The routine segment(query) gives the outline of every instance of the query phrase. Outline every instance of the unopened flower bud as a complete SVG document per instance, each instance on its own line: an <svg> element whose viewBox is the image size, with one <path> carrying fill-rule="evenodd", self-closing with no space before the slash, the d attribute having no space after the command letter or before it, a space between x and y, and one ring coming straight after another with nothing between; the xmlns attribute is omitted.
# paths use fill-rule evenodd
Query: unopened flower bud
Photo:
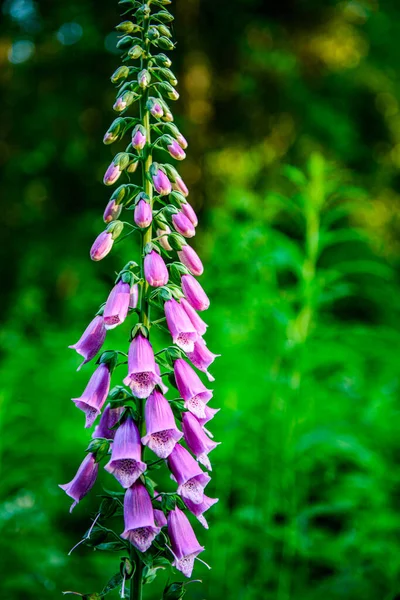
<svg viewBox="0 0 400 600"><path fill-rule="evenodd" d="M151 207L149 203L142 199L140 199L135 208L134 215L134 220L137 226L141 228L147 228L151 224L152 220L152 212Z"/></svg>
<svg viewBox="0 0 400 600"><path fill-rule="evenodd" d="M194 227L197 227L198 223L198 219L196 214L194 210L191 205L187 202L182 202L181 207L181 209L184 215L190 220Z"/></svg>
<svg viewBox="0 0 400 600"><path fill-rule="evenodd" d="M153 163L151 171L152 178L154 187L157 193L162 196L167 195L171 192L172 188L169 180L165 173Z"/></svg>
<svg viewBox="0 0 400 600"><path fill-rule="evenodd" d="M192 238L195 234L195 229L191 221L181 212L172 215L172 220L175 230L182 235L187 238Z"/></svg>
<svg viewBox="0 0 400 600"><path fill-rule="evenodd" d="M157 236L159 239L158 241L161 246L167 251L171 251L172 249L171 245L170 245L168 240L168 236L171 232L171 230L168 225L164 225L165 229L157 228L156 232Z"/></svg>
<svg viewBox="0 0 400 600"><path fill-rule="evenodd" d="M141 57L143 53L143 49L138 45L136 45L129 49L128 54L129 58L133 59L133 60L137 59Z"/></svg>
<svg viewBox="0 0 400 600"><path fill-rule="evenodd" d="M124 153L118 153L114 158L112 162L105 173L103 181L105 185L111 185L115 183L118 179L123 171L128 165L130 160L128 154Z"/></svg>
<svg viewBox="0 0 400 600"><path fill-rule="evenodd" d="M93 244L90 251L90 256L93 261L98 261L103 259L110 251L112 247L113 243L112 235L107 231L102 231L96 239Z"/></svg>
<svg viewBox="0 0 400 600"><path fill-rule="evenodd" d="M147 34L147 38L152 41L155 40L157 40L160 36L160 34L157 27L151 26L153 27L149 27Z"/></svg>
<svg viewBox="0 0 400 600"><path fill-rule="evenodd" d="M171 139L170 143L167 144L167 148L169 152L170 155L177 160L183 160L187 157L184 151L177 141Z"/></svg>
<svg viewBox="0 0 400 600"><path fill-rule="evenodd" d="M157 41L157 44L161 49L166 50L172 50L174 49L174 45L173 43L169 38L165 36L161 36Z"/></svg>
<svg viewBox="0 0 400 600"><path fill-rule="evenodd" d="M189 195L189 191L186 185L183 180L179 175L175 180L172 185L173 190L179 191L182 195L186 197Z"/></svg>
<svg viewBox="0 0 400 600"><path fill-rule="evenodd" d="M153 57L156 62L158 66L169 68L172 64L172 63L169 57L162 53L158 54Z"/></svg>
<svg viewBox="0 0 400 600"><path fill-rule="evenodd" d="M166 10L162 10L162 11L157 12L157 16L158 20L164 23L168 23L173 21L174 19L173 15L167 11Z"/></svg>
<svg viewBox="0 0 400 600"><path fill-rule="evenodd" d="M170 30L166 25L162 24L157 26L158 33L169 38L172 37L171 31Z"/></svg>
<svg viewBox="0 0 400 600"><path fill-rule="evenodd" d="M126 66L121 66L116 69L116 70L111 77L111 81L112 83L116 83L119 81L127 78L129 74L129 68Z"/></svg>
<svg viewBox="0 0 400 600"><path fill-rule="evenodd" d="M117 220L111 223L107 228L107 233L111 233L113 241L114 241L119 237L123 230L124 226L124 225L121 221Z"/></svg>
<svg viewBox="0 0 400 600"><path fill-rule="evenodd" d="M119 32L125 33L127 34L131 33L136 30L137 26L132 22L127 20L122 22L114 28Z"/></svg>
<svg viewBox="0 0 400 600"><path fill-rule="evenodd" d="M129 91L125 91L121 96L119 96L113 106L113 109L117 112L121 112L123 111L132 104L137 96L138 95L133 92Z"/></svg>
<svg viewBox="0 0 400 600"><path fill-rule="evenodd" d="M135 173L139 164L139 161L135 160L132 160L126 169L127 173Z"/></svg>
<svg viewBox="0 0 400 600"><path fill-rule="evenodd" d="M168 80L170 84L174 86L177 85L178 81L174 74L170 69L166 68L160 71L160 74Z"/></svg>
<svg viewBox="0 0 400 600"><path fill-rule="evenodd" d="M148 70L144 69L138 73L138 75L137 80L140 87L143 89L147 88L150 83L151 79L151 76Z"/></svg>
<svg viewBox="0 0 400 600"><path fill-rule="evenodd" d="M164 94L166 94L169 99L173 100L177 100L179 97L179 93L167 82L160 82L159 87Z"/></svg>
<svg viewBox="0 0 400 600"><path fill-rule="evenodd" d="M118 117L112 123L104 136L103 141L104 144L108 145L118 140L123 135L125 127L125 121L122 117Z"/></svg>
<svg viewBox="0 0 400 600"><path fill-rule="evenodd" d="M134 39L132 36L126 35L119 40L116 46L118 49L125 48L130 45L133 41Z"/></svg>
<svg viewBox="0 0 400 600"><path fill-rule="evenodd" d="M144 263L144 272L145 278L147 282L150 286L155 287L160 287L166 285L168 282L169 276L167 268L161 256L154 249L150 253L145 256Z"/></svg>
<svg viewBox="0 0 400 600"><path fill-rule="evenodd" d="M109 223L112 221L117 220L120 215L122 210L122 206L121 204L117 204L115 200L111 199L108 203L104 212L103 219L105 223Z"/></svg>
<svg viewBox="0 0 400 600"><path fill-rule="evenodd" d="M138 123L133 130L132 135L132 146L137 150L142 150L144 147L146 143L146 131L144 127Z"/></svg>
<svg viewBox="0 0 400 600"><path fill-rule="evenodd" d="M201 260L195 251L187 244L182 247L182 250L178 251L178 256L183 265L185 265L193 275L198 276L202 275L204 269Z"/></svg>
<svg viewBox="0 0 400 600"><path fill-rule="evenodd" d="M164 112L162 107L160 103L156 98L152 97L150 97L146 103L146 107L155 118L160 118L163 116Z"/></svg>

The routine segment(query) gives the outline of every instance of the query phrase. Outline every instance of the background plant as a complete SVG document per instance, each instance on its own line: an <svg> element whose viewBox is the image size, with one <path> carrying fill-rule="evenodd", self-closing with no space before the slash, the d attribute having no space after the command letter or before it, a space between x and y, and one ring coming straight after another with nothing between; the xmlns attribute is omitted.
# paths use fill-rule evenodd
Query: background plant
<svg viewBox="0 0 400 600"><path fill-rule="evenodd" d="M214 426L215 439L224 439L215 461L219 484L210 483L210 495L219 497L207 536L207 559L213 566L202 586L187 588L193 598L220 598L222 594L243 598L275 597L328 598L396 598L398 591L397 531L398 369L398 237L397 124L398 5L391 1L381 5L357 2L284 4L176 1L177 69L182 95L177 123L191 140L191 151L181 170L204 225L196 247L206 262L205 287L212 297L209 344L223 354L215 369L215 392L224 404ZM106 129L112 90L103 83L117 61L102 45L118 16L111 4L100 11L82 0L75 4L32 4L33 10L17 11L10 2L1 24L4 67L2 78L3 161L7 160L3 178L3 276L2 390L2 452L3 462L2 489L3 597L53 597L58 589L95 589L97 581L113 575L109 555L82 549L84 559L63 556L88 524L79 511L66 524L64 499L53 485L69 479L87 435L71 426L77 420L74 406L65 407L76 357L65 360L65 347L80 336L82 322L92 314L94 297L107 295L110 269L101 265L94 273L85 253L97 233L99 197L108 200L99 182L109 161L99 141ZM351 228L363 233L362 241L346 240L326 248L317 263L317 274L340 273L342 283L324 282L322 304L313 299L313 321L305 343L287 343L303 303L300 273L304 258L304 217L294 199L311 176L307 164L312 150L324 154L326 177L337 185L337 196L349 209L333 230ZM6 52L17 52L24 40L34 43L35 53L23 63L7 62ZM305 175L296 185L282 174L284 164L296 164ZM299 395L291 387L298 354L303 354ZM129 260L121 246L110 258L116 271ZM163 577L154 587L154 599L162 597ZM283 490L296 490L292 507ZM85 384L85 375L75 376L77 390ZM89 59L94 76L85 77ZM316 369L317 356L326 363Z"/></svg>

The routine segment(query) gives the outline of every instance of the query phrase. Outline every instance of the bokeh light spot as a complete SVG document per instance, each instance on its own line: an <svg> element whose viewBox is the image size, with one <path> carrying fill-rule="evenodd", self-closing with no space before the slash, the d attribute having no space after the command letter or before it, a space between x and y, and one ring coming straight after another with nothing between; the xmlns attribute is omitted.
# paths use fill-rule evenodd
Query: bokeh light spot
<svg viewBox="0 0 400 600"><path fill-rule="evenodd" d="M13 43L9 49L8 54L8 59L10 63L16 64L20 64L25 62L31 58L34 53L35 49L34 43L28 40L20 40Z"/></svg>
<svg viewBox="0 0 400 600"><path fill-rule="evenodd" d="M61 26L56 34L58 41L64 45L72 45L78 42L81 38L83 34L82 26L75 22L66 23Z"/></svg>

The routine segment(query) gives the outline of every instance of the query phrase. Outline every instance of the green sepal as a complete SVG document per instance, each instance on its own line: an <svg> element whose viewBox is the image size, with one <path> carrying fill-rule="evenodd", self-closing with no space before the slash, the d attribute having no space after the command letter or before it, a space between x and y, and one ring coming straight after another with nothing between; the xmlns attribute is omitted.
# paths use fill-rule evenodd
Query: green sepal
<svg viewBox="0 0 400 600"><path fill-rule="evenodd" d="M143 570L143 582L144 584L148 584L153 582L157 575L157 571L160 569L164 570L165 566L161 565L159 566L155 566L151 567L145 566Z"/></svg>
<svg viewBox="0 0 400 600"><path fill-rule="evenodd" d="M116 386L110 390L108 398L112 400L125 400L130 399L133 397L131 393L124 387L122 385L118 385Z"/></svg>
<svg viewBox="0 0 400 600"><path fill-rule="evenodd" d="M164 494L161 501L162 509L165 512L174 510L176 507L176 495L170 495Z"/></svg>
<svg viewBox="0 0 400 600"><path fill-rule="evenodd" d="M156 27L160 35L170 38L172 37L172 34L170 30L166 25L162 24L157 26Z"/></svg>
<svg viewBox="0 0 400 600"><path fill-rule="evenodd" d="M144 337L148 338L149 336L149 332L146 326L145 326L141 323L137 323L135 327L132 329L131 334L131 342L140 332Z"/></svg>
<svg viewBox="0 0 400 600"><path fill-rule="evenodd" d="M180 251L185 244L186 246L186 241L184 237L180 234L176 233L171 233L168 237L168 242L173 249L177 251Z"/></svg>
<svg viewBox="0 0 400 600"><path fill-rule="evenodd" d="M124 576L127 580L131 579L135 572L136 568L136 564L129 559L131 558L125 557L121 557L120 570L121 575Z"/></svg>
<svg viewBox="0 0 400 600"><path fill-rule="evenodd" d="M111 373L114 369L118 361L118 353L115 351L113 351L109 350L111 351L106 351L101 354L97 362L99 364L105 364L109 366L110 371Z"/></svg>
<svg viewBox="0 0 400 600"><path fill-rule="evenodd" d="M110 442L104 438L96 438L91 440L85 452L89 452L94 455L96 463L100 462L108 453L110 448Z"/></svg>
<svg viewBox="0 0 400 600"><path fill-rule="evenodd" d="M172 86L177 85L178 81L174 74L170 69L166 68L161 68L159 72L160 75L169 81L169 82Z"/></svg>
<svg viewBox="0 0 400 600"><path fill-rule="evenodd" d="M160 36L160 32L159 32L157 27L153 26L149 28L146 35L147 38L152 41L157 40Z"/></svg>
<svg viewBox="0 0 400 600"><path fill-rule="evenodd" d="M153 498L154 497L156 482L155 482L149 477L145 475L144 476L144 484L151 498Z"/></svg>
<svg viewBox="0 0 400 600"><path fill-rule="evenodd" d="M129 49L128 53L128 57L133 60L138 59L142 56L144 51L142 47L138 44Z"/></svg>
<svg viewBox="0 0 400 600"><path fill-rule="evenodd" d="M99 511L101 515L104 519L108 519L114 515L118 506L118 503L112 498L108 496L102 498L102 500L99 509Z"/></svg>

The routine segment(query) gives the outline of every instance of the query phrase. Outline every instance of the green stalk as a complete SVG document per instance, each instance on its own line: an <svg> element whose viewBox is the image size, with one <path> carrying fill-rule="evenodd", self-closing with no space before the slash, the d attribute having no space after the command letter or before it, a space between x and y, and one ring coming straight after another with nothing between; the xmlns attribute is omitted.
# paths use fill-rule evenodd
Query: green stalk
<svg viewBox="0 0 400 600"><path fill-rule="evenodd" d="M149 171L152 161L151 138L150 114L146 107L148 96L148 89L144 90L139 104L140 114L140 120L146 131L146 144L143 150L145 159L142 163L142 183L143 189L150 199L150 204L153 208L153 190L152 185L146 175ZM150 308L148 300L149 285L144 278L144 249L146 245L152 241L152 223L142 236L141 251L141 270L143 281L140 297L140 319L144 326L150 330ZM132 578L130 589L130 600L142 600L143 594L143 564L132 546L130 555L132 563L134 562L136 566L134 574ZM145 38L149 25L149 19L145 18L142 36L144 44L145 53L141 60L141 69L148 69L149 61L149 40ZM144 436L144 401L140 401L139 406L139 429Z"/></svg>

